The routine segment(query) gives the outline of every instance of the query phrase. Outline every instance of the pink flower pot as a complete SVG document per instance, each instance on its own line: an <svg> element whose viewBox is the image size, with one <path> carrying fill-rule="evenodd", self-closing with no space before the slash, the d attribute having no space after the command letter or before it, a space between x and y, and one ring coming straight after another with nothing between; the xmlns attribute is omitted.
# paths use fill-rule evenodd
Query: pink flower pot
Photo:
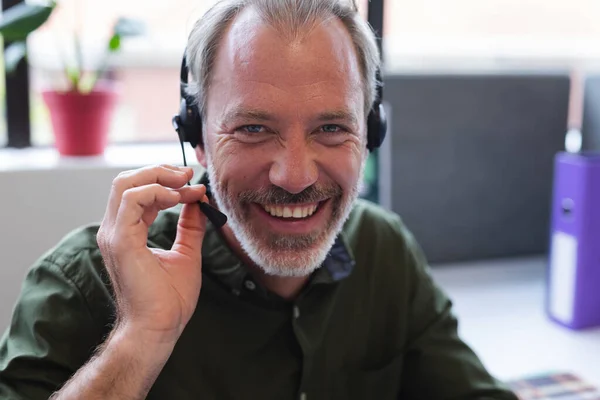
<svg viewBox="0 0 600 400"><path fill-rule="evenodd" d="M43 91L42 96L49 109L55 140L55 145L61 155L80 156L101 155L105 150L114 109L118 95L116 89L108 87L96 87L91 93L83 94L76 91L60 92L51 90Z"/></svg>

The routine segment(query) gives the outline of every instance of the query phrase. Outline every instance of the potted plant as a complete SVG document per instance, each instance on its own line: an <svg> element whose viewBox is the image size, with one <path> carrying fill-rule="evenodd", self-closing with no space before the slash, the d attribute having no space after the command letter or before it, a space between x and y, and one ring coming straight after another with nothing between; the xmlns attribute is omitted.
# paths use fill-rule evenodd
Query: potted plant
<svg viewBox="0 0 600 400"><path fill-rule="evenodd" d="M120 50L122 41L126 37L136 36L143 33L143 26L139 21L121 17L114 25L112 33L101 61L96 69L85 71L78 33L75 34L75 62L70 64L64 59L64 73L68 83L67 90L52 89L42 91L42 98L48 107L55 139L55 145L61 155L98 155L104 152L107 142L109 129L118 95L115 86L105 79L109 57ZM4 11L0 24L0 33L6 42L12 43L5 50L5 71L10 74L26 55L26 40L29 34L36 30L46 22L57 5L54 0L47 5L20 3Z"/></svg>

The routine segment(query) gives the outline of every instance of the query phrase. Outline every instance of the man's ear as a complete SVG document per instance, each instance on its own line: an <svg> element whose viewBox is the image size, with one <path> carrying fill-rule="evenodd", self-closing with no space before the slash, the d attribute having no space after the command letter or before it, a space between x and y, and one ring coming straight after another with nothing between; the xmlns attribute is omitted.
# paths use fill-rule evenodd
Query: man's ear
<svg viewBox="0 0 600 400"><path fill-rule="evenodd" d="M204 146L200 145L197 145L194 150L195 150L196 156L199 163L205 170L207 167L206 155Z"/></svg>

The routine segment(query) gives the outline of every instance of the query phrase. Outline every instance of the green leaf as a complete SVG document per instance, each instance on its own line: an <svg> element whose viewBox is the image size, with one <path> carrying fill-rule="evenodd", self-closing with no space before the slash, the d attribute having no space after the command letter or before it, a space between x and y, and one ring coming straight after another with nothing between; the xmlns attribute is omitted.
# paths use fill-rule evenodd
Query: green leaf
<svg viewBox="0 0 600 400"><path fill-rule="evenodd" d="M79 85L80 77L80 73L79 69L69 66L68 68L67 66L66 71L65 71L69 81L71 82L71 85L73 89L77 89Z"/></svg>
<svg viewBox="0 0 600 400"><path fill-rule="evenodd" d="M20 3L3 12L0 22L0 33L4 38L5 41L20 41L25 40L30 33L34 31L47 21L56 5L57 4L53 1L47 6L25 3Z"/></svg>
<svg viewBox="0 0 600 400"><path fill-rule="evenodd" d="M111 38L109 42L109 49L111 52L115 52L119 50L121 43L121 38L120 34L116 33Z"/></svg>
<svg viewBox="0 0 600 400"><path fill-rule="evenodd" d="M20 61L25 57L26 53L26 43L22 41L12 43L5 49L5 53L4 55L6 72L9 74L13 73L16 69Z"/></svg>
<svg viewBox="0 0 600 400"><path fill-rule="evenodd" d="M114 33L119 35L122 37L131 37L143 35L145 32L145 26L143 21L136 19L121 17L117 21L114 27Z"/></svg>

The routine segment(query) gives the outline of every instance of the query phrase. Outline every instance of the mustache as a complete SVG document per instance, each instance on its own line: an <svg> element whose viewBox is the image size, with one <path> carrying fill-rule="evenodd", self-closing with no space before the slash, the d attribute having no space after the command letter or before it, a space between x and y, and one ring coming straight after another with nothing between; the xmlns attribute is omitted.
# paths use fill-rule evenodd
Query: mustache
<svg viewBox="0 0 600 400"><path fill-rule="evenodd" d="M297 204L316 203L331 198L341 197L344 194L342 188L338 185L333 185L318 187L313 185L296 194L291 193L277 186L272 186L256 190L249 190L241 192L238 196L239 203L255 203L272 205L289 204Z"/></svg>

